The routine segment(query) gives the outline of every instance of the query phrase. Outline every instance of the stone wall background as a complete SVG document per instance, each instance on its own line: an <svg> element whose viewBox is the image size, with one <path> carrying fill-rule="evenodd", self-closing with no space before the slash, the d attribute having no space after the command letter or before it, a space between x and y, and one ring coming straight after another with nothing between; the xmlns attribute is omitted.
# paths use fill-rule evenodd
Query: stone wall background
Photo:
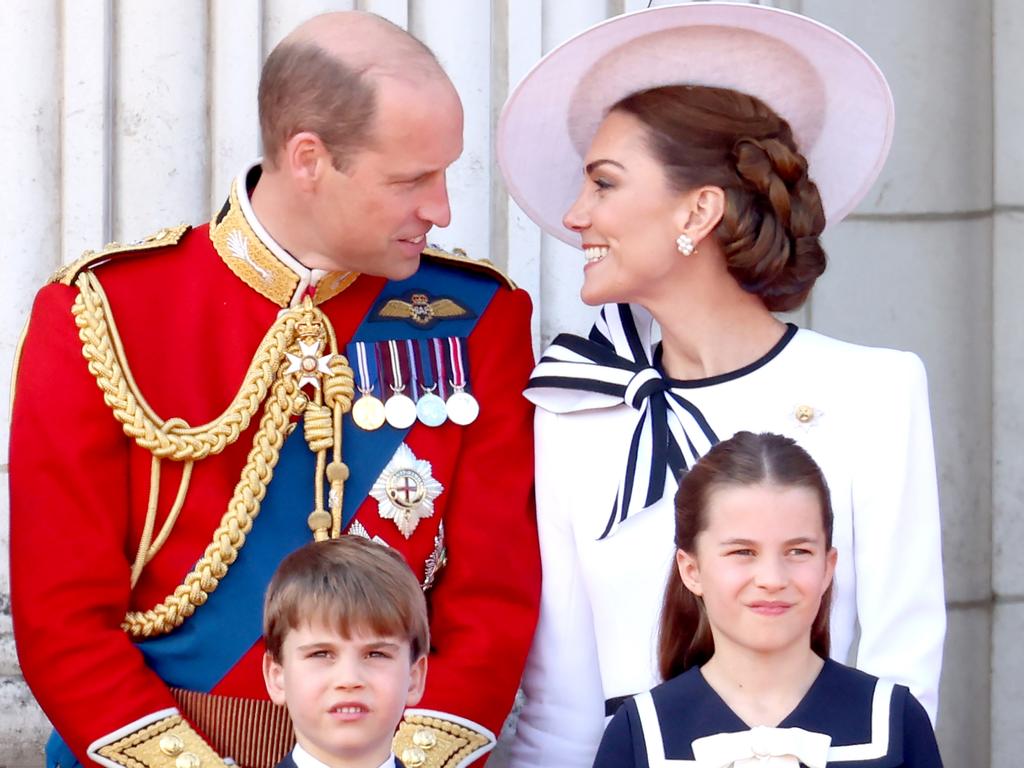
<svg viewBox="0 0 1024 768"><path fill-rule="evenodd" d="M896 136L887 168L857 212L827 239L832 264L797 322L852 341L915 350L928 366L940 481L949 623L938 734L947 766L1009 766L1024 713L1024 661L1017 649L1024 632L1024 497L1024 317L1024 272L1017 246L1024 238L1024 91L1017 80L1024 67L1024 3L1019 0L859 0L780 0L766 3L821 19L854 39L876 59L890 80L897 104ZM466 108L466 152L449 174L454 223L432 239L503 264L534 297L537 344L544 344L559 330L588 328L592 312L578 303L579 253L541 234L504 194L491 147L496 117L508 90L545 51L597 20L647 5L640 0L215 0L132 0L6 0L0 7L0 126L7 177L0 187L0 291L0 401L8 402L10 364L35 291L59 264L112 239L133 240L171 223L204 221L220 203L232 176L259 151L254 97L261 60L286 31L317 11L357 7L379 13L412 30L436 51L461 92ZM0 767L39 765L47 725L21 679L11 635L7 562L0 560ZM0 418L0 550L7 550L7 409Z"/></svg>

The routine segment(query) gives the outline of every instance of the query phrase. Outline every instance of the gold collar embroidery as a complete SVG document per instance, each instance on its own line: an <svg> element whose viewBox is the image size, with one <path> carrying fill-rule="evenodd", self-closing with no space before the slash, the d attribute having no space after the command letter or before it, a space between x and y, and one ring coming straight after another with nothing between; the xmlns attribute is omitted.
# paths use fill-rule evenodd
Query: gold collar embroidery
<svg viewBox="0 0 1024 768"><path fill-rule="evenodd" d="M225 264L246 284L281 307L295 306L303 296L302 284L310 279L299 274L296 268L283 262L256 232L247 217L238 197L240 192L244 194L246 172L239 176L232 185L226 213L220 219L211 222L209 233L211 241ZM359 272L329 272L321 276L312 295L313 303L318 305L341 293L357 279Z"/></svg>

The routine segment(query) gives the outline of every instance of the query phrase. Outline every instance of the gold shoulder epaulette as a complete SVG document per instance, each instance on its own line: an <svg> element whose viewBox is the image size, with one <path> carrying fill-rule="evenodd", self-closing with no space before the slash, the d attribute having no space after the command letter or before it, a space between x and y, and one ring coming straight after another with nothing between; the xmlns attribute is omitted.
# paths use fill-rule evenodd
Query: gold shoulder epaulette
<svg viewBox="0 0 1024 768"><path fill-rule="evenodd" d="M456 248L449 252L434 246L428 246L421 254L433 260L489 275L490 275L514 291L517 287L513 280L500 269L488 260L470 258L463 249Z"/></svg>
<svg viewBox="0 0 1024 768"><path fill-rule="evenodd" d="M87 250L75 261L59 268L49 279L48 283L61 283L69 286L73 284L77 277L83 270L117 256L177 244L191 227L183 224L178 226L162 229L138 241L130 243L111 242L99 250Z"/></svg>

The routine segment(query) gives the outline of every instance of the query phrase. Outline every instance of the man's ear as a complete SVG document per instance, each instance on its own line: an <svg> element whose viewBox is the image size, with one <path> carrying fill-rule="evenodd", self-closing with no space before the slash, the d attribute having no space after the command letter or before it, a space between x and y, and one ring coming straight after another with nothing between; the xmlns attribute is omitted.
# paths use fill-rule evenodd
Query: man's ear
<svg viewBox="0 0 1024 768"><path fill-rule="evenodd" d="M688 553L681 549L676 550L676 559L677 569L684 586L691 592L698 597L702 596L702 589L700 575L700 571L696 557Z"/></svg>
<svg viewBox="0 0 1024 768"><path fill-rule="evenodd" d="M427 668L428 664L426 655L422 655L413 663L410 672L410 683L406 703L406 707L412 707L417 705L421 699L424 692L427 673Z"/></svg>
<svg viewBox="0 0 1024 768"><path fill-rule="evenodd" d="M281 150L281 164L301 190L313 189L323 176L331 162L331 157L319 136L313 132L303 131L293 135Z"/></svg>
<svg viewBox="0 0 1024 768"><path fill-rule="evenodd" d="M682 195L674 215L674 221L678 232L687 234L698 247L701 241L708 237L721 220L724 213L725 193L722 188L710 185L696 188Z"/></svg>
<svg viewBox="0 0 1024 768"><path fill-rule="evenodd" d="M285 705L284 680L284 674L283 665L274 659L268 650L264 653L263 662L263 674L266 687L270 698L272 702L278 705Z"/></svg>

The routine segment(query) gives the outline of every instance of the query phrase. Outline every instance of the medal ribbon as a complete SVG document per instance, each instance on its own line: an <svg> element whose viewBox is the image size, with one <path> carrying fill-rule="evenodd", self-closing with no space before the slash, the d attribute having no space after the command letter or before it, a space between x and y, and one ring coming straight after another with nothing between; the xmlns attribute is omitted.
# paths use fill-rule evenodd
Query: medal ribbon
<svg viewBox="0 0 1024 768"><path fill-rule="evenodd" d="M405 387L400 354L399 356L397 340L388 340L388 357L392 374L391 381L391 389L396 394L403 392Z"/></svg>
<svg viewBox="0 0 1024 768"><path fill-rule="evenodd" d="M447 390L447 386L448 376L446 375L445 356L443 350L443 341L439 338L433 338L430 340L433 348L435 365L436 365L436 376L439 392L439 396L446 400L448 395Z"/></svg>
<svg viewBox="0 0 1024 768"><path fill-rule="evenodd" d="M380 375L381 399L386 400L388 396L387 389L394 391L393 382L393 373L389 364L391 359L384 351L385 342L376 342L374 345L374 352L376 363L378 367Z"/></svg>
<svg viewBox="0 0 1024 768"><path fill-rule="evenodd" d="M406 360L408 364L408 377L410 385L410 389L409 396L416 402L419 397L419 393L417 365L416 357L414 352L415 344L411 339L405 341L406 353Z"/></svg>
<svg viewBox="0 0 1024 768"><path fill-rule="evenodd" d="M449 356L451 377L450 382L453 388L456 392L464 390L467 384L465 374L465 368L461 340L457 337L447 337Z"/></svg>
<svg viewBox="0 0 1024 768"><path fill-rule="evenodd" d="M366 342L356 342L357 369L359 378L359 392L364 395L372 394L375 386L376 374L376 356L368 358L366 350Z"/></svg>
<svg viewBox="0 0 1024 768"><path fill-rule="evenodd" d="M429 392L434 390L435 386L435 377L432 370L433 364L428 340L424 339L414 341L413 352L414 368L418 369L421 379L421 387L424 392Z"/></svg>

